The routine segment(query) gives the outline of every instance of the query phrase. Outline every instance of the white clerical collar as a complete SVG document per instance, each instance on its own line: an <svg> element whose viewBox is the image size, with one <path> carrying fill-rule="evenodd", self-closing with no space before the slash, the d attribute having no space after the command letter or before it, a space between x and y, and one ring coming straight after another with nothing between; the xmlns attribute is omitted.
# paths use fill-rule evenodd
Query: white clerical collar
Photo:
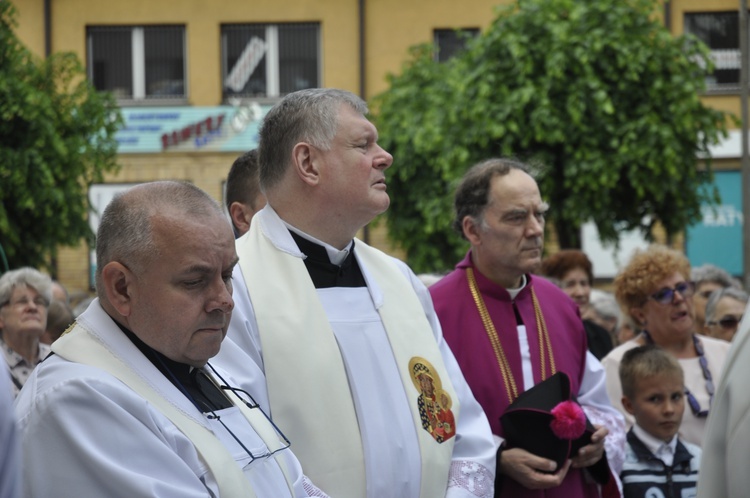
<svg viewBox="0 0 750 498"><path fill-rule="evenodd" d="M522 274L521 284L519 287L511 289L506 289L509 294L510 294L511 300L514 300L516 297L520 292L526 285L527 281L525 274L523 276Z"/></svg>
<svg viewBox="0 0 750 498"><path fill-rule="evenodd" d="M343 250L339 250L332 246L296 228L280 218L286 227L301 237L323 247L326 251L331 263L337 265L341 265L350 252L353 244L353 239Z"/></svg>
<svg viewBox="0 0 750 498"><path fill-rule="evenodd" d="M675 434L670 442L666 443L662 440L653 436L647 432L636 423L633 427L633 430L635 434L641 441L656 457L660 459L668 466L672 466L678 438Z"/></svg>

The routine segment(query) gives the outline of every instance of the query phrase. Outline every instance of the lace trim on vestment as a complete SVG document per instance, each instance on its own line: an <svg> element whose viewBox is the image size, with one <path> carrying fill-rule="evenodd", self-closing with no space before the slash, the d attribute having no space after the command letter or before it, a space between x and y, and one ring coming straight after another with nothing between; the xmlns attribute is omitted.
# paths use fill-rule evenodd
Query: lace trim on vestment
<svg viewBox="0 0 750 498"><path fill-rule="evenodd" d="M494 478L492 472L483 466L475 462L456 460L451 463L448 482L448 488L459 488L467 491L478 498L492 498L494 493Z"/></svg>

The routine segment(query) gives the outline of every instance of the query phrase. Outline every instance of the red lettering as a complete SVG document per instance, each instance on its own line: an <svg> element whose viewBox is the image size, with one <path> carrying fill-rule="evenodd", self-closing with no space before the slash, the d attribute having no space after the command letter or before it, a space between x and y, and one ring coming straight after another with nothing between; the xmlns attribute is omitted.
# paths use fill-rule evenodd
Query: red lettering
<svg viewBox="0 0 750 498"><path fill-rule="evenodd" d="M193 127L195 125L188 125L180 131L180 137L179 141L181 142L184 141L189 140L192 135Z"/></svg>
<svg viewBox="0 0 750 498"><path fill-rule="evenodd" d="M179 130L176 130L170 133L161 134L162 149L165 150L171 147L176 146L183 142L190 140L192 136L200 137L211 132L218 131L221 127L226 114L221 114L214 117L210 116L202 120L188 125Z"/></svg>

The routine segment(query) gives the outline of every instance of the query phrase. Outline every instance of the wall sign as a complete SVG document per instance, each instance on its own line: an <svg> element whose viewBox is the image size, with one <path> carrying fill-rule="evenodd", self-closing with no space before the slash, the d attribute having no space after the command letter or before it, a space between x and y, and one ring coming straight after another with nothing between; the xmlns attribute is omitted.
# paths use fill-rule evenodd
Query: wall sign
<svg viewBox="0 0 750 498"><path fill-rule="evenodd" d="M272 105L249 104L208 107L137 107L125 108L121 110L125 125L114 135L118 143L118 153L123 154L133 153L186 152L204 151L208 152L225 151L243 152L258 147L258 130L261 121Z"/></svg>

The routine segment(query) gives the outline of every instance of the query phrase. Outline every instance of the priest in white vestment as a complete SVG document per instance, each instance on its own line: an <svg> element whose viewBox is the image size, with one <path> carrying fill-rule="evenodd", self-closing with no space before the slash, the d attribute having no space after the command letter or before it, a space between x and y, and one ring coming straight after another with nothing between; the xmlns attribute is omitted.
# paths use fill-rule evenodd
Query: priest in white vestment
<svg viewBox="0 0 750 498"><path fill-rule="evenodd" d="M261 186L269 204L254 217L249 232L236 242L240 263L234 272L236 310L228 334L232 341L215 360L244 385L258 392L267 386L267 395L256 398L288 435L307 475L325 492L337 498L381 498L492 497L495 468L495 448L487 419L471 392L441 332L427 289L405 264L354 238L358 231L390 205L384 173L394 158L377 144L377 130L366 118L366 103L347 91L313 88L288 95L269 112L261 128L259 149ZM258 386L258 372L265 374L266 386Z"/></svg>
<svg viewBox="0 0 750 498"><path fill-rule="evenodd" d="M750 474L747 470L747 463L750 459L750 392L747 387L750 376L750 311L746 309L737 333L733 339L713 401L702 446L702 456L699 474L697 496L701 498L745 498L750 488Z"/></svg>
<svg viewBox="0 0 750 498"><path fill-rule="evenodd" d="M217 353L224 338L233 307L231 275L237 260L233 235L218 204L199 188L182 182L156 182L135 187L114 199L104 211L97 236L97 298L52 347L53 354L37 367L14 402L21 435L24 495L28 497L145 497L168 498L210 497L291 498L326 495L306 478L283 433L269 421L248 392L237 389L235 380L207 361Z"/></svg>

